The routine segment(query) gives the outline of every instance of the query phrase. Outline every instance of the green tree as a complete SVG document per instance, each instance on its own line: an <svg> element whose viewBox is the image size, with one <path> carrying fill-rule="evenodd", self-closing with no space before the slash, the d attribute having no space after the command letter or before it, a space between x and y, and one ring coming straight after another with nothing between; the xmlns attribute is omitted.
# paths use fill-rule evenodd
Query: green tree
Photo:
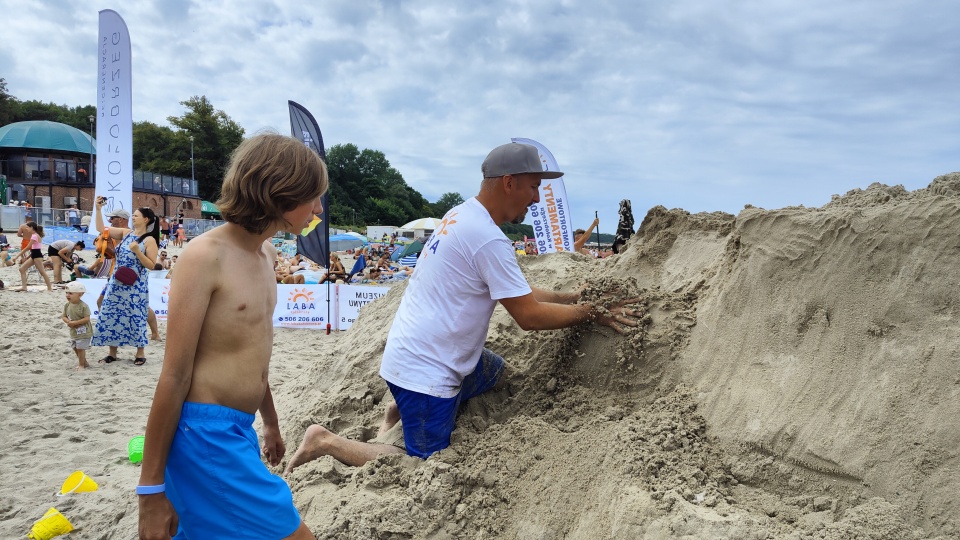
<svg viewBox="0 0 960 540"><path fill-rule="evenodd" d="M205 96L194 96L187 100L179 103L188 109L181 117L170 116L167 121L180 130L178 136L184 137L174 141L179 145L186 142L187 156L187 164L189 167L189 137L194 136L194 170L198 185L200 196L211 201L216 199L231 154L244 139L244 129L224 112L216 109ZM189 177L189 173L179 175Z"/></svg>
<svg viewBox="0 0 960 540"><path fill-rule="evenodd" d="M160 126L151 122L144 121L133 123L133 165L135 169L154 172L162 174L190 178L189 145L188 136L183 132L177 132L166 126Z"/></svg>
<svg viewBox="0 0 960 540"><path fill-rule="evenodd" d="M464 199L459 193L453 192L449 192L442 195L438 201L432 205L433 213L433 217L439 218L444 216L450 209L463 203Z"/></svg>
<svg viewBox="0 0 960 540"><path fill-rule="evenodd" d="M18 100L13 96L8 93L7 84L4 78L0 78L0 127L15 121L14 120L18 106Z"/></svg>
<svg viewBox="0 0 960 540"><path fill-rule="evenodd" d="M524 236L529 237L533 237L534 235L533 226L526 224L515 225L511 223L506 223L499 226L505 235L512 240L518 240L523 239Z"/></svg>
<svg viewBox="0 0 960 540"><path fill-rule="evenodd" d="M382 152L369 149L360 150L355 144L334 145L327 152L327 165L330 178L329 198L330 202L330 219L332 223L354 223L358 224L375 223L400 225L430 213L430 204L421 194L406 183L399 171L392 167Z"/></svg>

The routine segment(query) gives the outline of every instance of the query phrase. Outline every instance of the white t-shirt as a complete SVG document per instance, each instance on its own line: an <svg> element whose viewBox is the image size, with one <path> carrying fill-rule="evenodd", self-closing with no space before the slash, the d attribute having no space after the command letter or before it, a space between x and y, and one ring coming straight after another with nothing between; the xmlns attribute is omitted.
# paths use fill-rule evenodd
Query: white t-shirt
<svg viewBox="0 0 960 540"><path fill-rule="evenodd" d="M518 265L512 244L495 223L488 212L474 197L448 212L443 219L443 223L425 243L389 333L379 374L388 382L408 390L443 398L456 397L463 379L474 370L484 344L491 316L498 300L523 296L532 292Z"/></svg>

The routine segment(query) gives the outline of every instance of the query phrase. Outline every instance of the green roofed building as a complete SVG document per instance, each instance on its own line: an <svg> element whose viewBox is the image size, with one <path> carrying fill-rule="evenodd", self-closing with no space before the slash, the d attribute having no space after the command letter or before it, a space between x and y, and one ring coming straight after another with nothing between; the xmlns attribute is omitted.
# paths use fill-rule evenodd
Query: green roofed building
<svg viewBox="0 0 960 540"><path fill-rule="evenodd" d="M0 126L0 176L6 176L6 200L26 201L35 206L56 209L77 205L78 209L89 211L93 209L96 157L96 141L91 135L69 125L50 121L23 121ZM160 215L174 216L181 212L188 218L201 218L201 201L198 194L197 182L191 179L158 174L146 171L133 171L133 203L135 207L150 207Z"/></svg>

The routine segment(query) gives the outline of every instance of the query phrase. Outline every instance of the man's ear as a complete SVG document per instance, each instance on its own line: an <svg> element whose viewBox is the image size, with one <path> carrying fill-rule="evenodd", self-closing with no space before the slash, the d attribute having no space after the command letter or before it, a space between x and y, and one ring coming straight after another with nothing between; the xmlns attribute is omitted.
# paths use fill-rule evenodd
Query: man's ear
<svg viewBox="0 0 960 540"><path fill-rule="evenodd" d="M516 177L510 174L502 176L502 183L504 191L509 193L511 191L516 187L517 181Z"/></svg>

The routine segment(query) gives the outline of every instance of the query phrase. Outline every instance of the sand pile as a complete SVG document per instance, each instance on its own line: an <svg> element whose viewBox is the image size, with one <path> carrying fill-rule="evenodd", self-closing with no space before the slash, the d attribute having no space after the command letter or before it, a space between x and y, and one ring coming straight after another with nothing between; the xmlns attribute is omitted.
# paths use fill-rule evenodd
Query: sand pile
<svg viewBox="0 0 960 540"><path fill-rule="evenodd" d="M288 478L305 521L320 538L464 538L915 539L960 537L960 461L960 372L957 368L960 298L960 174L955 172L914 193L878 184L840 196L821 208L745 209L737 216L651 208L623 255L599 261L570 253L520 259L525 273L536 286L569 290L587 281L587 296L607 291L644 296L645 325L625 337L593 325L552 332L522 332L501 307L494 313L487 345L507 358L511 372L497 389L471 402L460 417L451 447L424 461L403 456L384 457L354 469L326 457L301 466ZM126 460L126 440L143 432L163 345L151 344L144 368L129 366L131 351L121 351L122 362L74 373L75 360L57 318L64 301L62 293L0 293L0 403L5 437L0 440L0 538L21 537L46 509L56 505L78 528L69 538L135 538L137 467ZM388 330L406 284L363 310L353 329L339 335L279 328L270 378L290 454L311 422L361 441L373 438L390 394L377 373ZM61 481L80 468L101 484L98 492L56 499ZM0 278L19 284L15 270L0 268Z"/></svg>
<svg viewBox="0 0 960 540"><path fill-rule="evenodd" d="M501 389L472 402L460 418L451 447L426 461L388 456L354 470L325 457L296 470L289 479L306 520L319 536L361 538L948 538L960 535L957 449L960 445L960 376L956 368L960 249L960 173L937 178L929 188L912 192L880 185L850 192L821 208L745 209L739 215L690 213L658 207L650 210L625 254L602 262L567 253L521 260L530 281L545 288L571 288L588 280L591 292L614 289L644 296L648 324L627 337L596 327L537 333L523 333L499 307L491 324L488 346L506 357L513 371ZM372 437L389 394L376 373L390 320L404 290L398 287L365 314L335 348L278 392L278 406L287 413L291 445L312 422L341 434L365 440Z"/></svg>

